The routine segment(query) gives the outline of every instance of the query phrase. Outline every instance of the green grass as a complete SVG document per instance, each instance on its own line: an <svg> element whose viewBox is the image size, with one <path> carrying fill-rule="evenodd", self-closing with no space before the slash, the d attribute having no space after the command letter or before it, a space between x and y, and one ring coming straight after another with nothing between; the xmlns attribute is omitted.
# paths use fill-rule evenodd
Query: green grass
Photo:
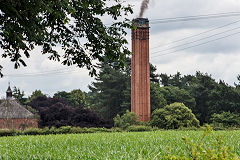
<svg viewBox="0 0 240 160"><path fill-rule="evenodd" d="M82 134L78 134L35 136L27 136L5 137L0 137L0 159L118 159L116 160L125 159L152 159L157 155L157 159L160 159L169 153L174 154L186 154L187 149L186 146L182 140L182 137L188 137L196 142L199 140L203 132L199 131L158 131L154 132L136 132L126 133L128 132L120 133L104 133ZM222 135L225 145L234 147L234 152L240 157L240 131L217 131L207 137L204 141L204 145L212 144L216 142L215 139L216 135Z"/></svg>

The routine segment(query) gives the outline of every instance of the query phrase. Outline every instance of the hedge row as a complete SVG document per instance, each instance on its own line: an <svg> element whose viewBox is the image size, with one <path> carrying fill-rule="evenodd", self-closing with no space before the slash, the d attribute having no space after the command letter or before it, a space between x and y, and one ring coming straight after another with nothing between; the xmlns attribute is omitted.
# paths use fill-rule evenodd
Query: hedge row
<svg viewBox="0 0 240 160"><path fill-rule="evenodd" d="M0 130L0 137L5 136L9 136L28 135L39 135L58 134L74 134L89 133L108 132L122 132L125 130L123 130L119 128L113 128L109 129L105 128L85 128L66 126L62 126L64 127L56 128L55 127L49 128L47 127L42 129L38 128L28 128L24 130L18 130L10 129L12 130L4 129ZM148 126L129 126L125 131L132 132L149 131L157 130L157 128L153 128Z"/></svg>
<svg viewBox="0 0 240 160"><path fill-rule="evenodd" d="M0 129L0 137L7 136L29 135L39 135L58 134L73 134L92 133L97 133L102 132L100 133L107 132L121 132L125 131L130 132L135 132L154 131L159 130L159 128L155 127L148 126L142 125L133 125L128 127L124 130L120 128L113 128L109 129L105 128L88 128L84 127L84 128L77 127L65 126L58 128L53 127L51 128L46 127L42 129L38 128L30 128L23 130L18 130L10 129L12 130L4 129ZM212 126L213 128L213 130L240 130L240 128L221 128ZM205 127L201 128L196 128L192 127L194 128L181 128L177 130L204 130Z"/></svg>

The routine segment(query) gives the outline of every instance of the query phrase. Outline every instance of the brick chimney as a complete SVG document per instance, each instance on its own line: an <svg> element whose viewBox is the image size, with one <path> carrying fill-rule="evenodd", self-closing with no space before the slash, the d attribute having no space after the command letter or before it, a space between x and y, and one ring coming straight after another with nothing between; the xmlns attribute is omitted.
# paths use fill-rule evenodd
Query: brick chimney
<svg viewBox="0 0 240 160"><path fill-rule="evenodd" d="M140 121L149 121L150 119L150 75L149 54L149 20L145 18L136 18L138 19L133 19L133 24L135 27L132 31L132 51L131 72L131 112L133 112L137 114L139 118Z"/></svg>

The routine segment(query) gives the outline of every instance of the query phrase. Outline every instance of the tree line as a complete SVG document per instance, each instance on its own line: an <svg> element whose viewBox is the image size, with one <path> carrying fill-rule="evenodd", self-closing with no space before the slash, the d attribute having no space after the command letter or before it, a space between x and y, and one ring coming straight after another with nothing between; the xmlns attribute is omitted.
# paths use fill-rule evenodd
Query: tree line
<svg viewBox="0 0 240 160"><path fill-rule="evenodd" d="M23 104L30 106L39 113L41 120L43 126L56 126L71 125L78 126L79 124L76 119L68 119L64 113L68 113L70 117L75 117L71 114L79 114L78 116L86 109L85 116L89 118L97 117L100 119L94 119L97 121L102 121L102 124L96 124L93 126L106 126L111 127L113 118L118 114L122 115L131 108L131 67L130 58L126 62L127 64L125 68L118 68L117 62L99 63L99 74L96 76L95 81L88 86L90 90L89 92L82 92L79 88L70 92L62 91L55 93L52 97L48 97L39 90L36 90L32 95L27 98L23 98L25 93L15 87L12 95ZM189 108L200 122L201 125L214 122L225 122L225 125L240 125L240 76L238 76L238 82L234 86L230 86L222 80L218 82L206 73L196 72L195 75L183 75L179 72L173 75L161 74L156 74L156 67L150 64L150 80L151 112L157 109L163 108L168 105L178 102L182 103ZM58 118L58 120L50 124L42 117L50 111L49 117L52 121ZM48 107L52 106L54 109L48 108L50 110L41 110L44 105ZM54 115L54 112L62 112L58 116ZM47 104L40 101L49 101ZM44 100L37 97L45 97ZM83 110L75 110L77 108L81 108ZM53 100L55 103L48 103ZM91 120L89 120L89 124L84 126L90 125ZM43 104L40 108L39 106L42 102ZM96 123L93 120L92 123Z"/></svg>
<svg viewBox="0 0 240 160"><path fill-rule="evenodd" d="M155 110L177 102L183 103L185 105L189 108L200 122L201 126L206 123L220 122L225 124L223 125L229 125L234 124L240 126L240 76L237 77L238 82L231 86L226 83L222 80L218 82L208 74L197 71L194 75L183 75L179 72L173 75L161 74L156 74L156 67L150 64L150 84L151 114ZM109 65L102 62L100 66L100 74L96 77L94 82L89 87L90 91L88 94L89 105L97 112L105 118L110 119L114 118L117 114L121 115L125 113L126 109L130 110L131 104L130 105L131 93L131 71L130 60L128 60L126 69L116 69L114 65Z"/></svg>

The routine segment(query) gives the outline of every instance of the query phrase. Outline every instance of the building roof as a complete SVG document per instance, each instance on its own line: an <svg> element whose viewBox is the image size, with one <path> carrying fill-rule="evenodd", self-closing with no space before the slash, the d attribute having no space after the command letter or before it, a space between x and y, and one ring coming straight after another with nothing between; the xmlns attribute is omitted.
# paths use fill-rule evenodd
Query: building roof
<svg viewBox="0 0 240 160"><path fill-rule="evenodd" d="M34 114L33 114L25 108L19 104L16 100L10 99L5 99L7 100L3 100L1 104L0 102L0 119L11 119L28 118L34 118Z"/></svg>
<svg viewBox="0 0 240 160"><path fill-rule="evenodd" d="M12 91L9 85L8 88L6 92L8 93L12 93Z"/></svg>

